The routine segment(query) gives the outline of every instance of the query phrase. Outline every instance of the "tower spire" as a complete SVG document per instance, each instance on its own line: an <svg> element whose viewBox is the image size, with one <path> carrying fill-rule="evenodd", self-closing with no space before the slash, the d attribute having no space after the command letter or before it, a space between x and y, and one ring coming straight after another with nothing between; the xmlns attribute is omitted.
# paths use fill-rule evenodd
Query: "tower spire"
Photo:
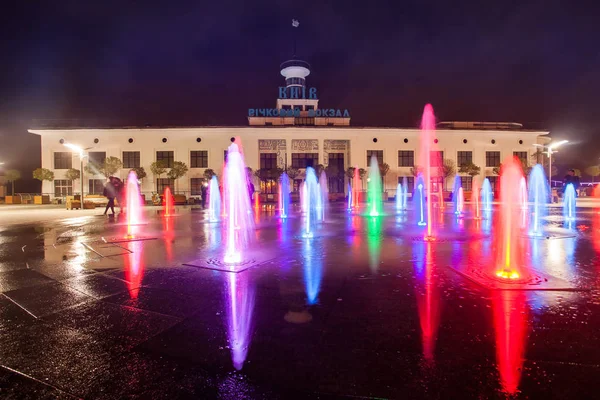
<svg viewBox="0 0 600 400"><path fill-rule="evenodd" d="M293 57L291 58L295 58L297 53L296 51L297 47L297 40L296 29L294 29L294 33L293 42L294 46L293 51ZM299 26L299 21L295 19L292 19L292 25L294 28L298 28Z"/></svg>

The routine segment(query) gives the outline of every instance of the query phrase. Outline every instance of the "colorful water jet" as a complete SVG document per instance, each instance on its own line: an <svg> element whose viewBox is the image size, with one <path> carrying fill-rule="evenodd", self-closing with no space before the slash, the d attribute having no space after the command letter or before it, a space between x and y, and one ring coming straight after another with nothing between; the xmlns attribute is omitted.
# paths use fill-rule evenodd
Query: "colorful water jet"
<svg viewBox="0 0 600 400"><path fill-rule="evenodd" d="M228 301L229 305L228 314L228 337L230 345L233 365L236 370L241 370L246 359L250 345L252 328L252 318L255 301L255 294L254 289L249 282L249 275L243 274L228 273Z"/></svg>
<svg viewBox="0 0 600 400"><path fill-rule="evenodd" d="M520 224L519 224L522 202L522 194L520 184L523 174L520 161L514 157L509 157L502 165L500 177L500 195L501 205L499 222L500 226L500 233L498 249L498 263L496 272L496 276L501 278L513 280L520 278L522 274L520 260L522 253L520 246Z"/></svg>
<svg viewBox="0 0 600 400"><path fill-rule="evenodd" d="M142 223L142 208L141 197L136 171L130 171L128 175L126 186L126 199L127 211L126 215L127 219L127 235L126 237L130 239L135 237L134 227Z"/></svg>
<svg viewBox="0 0 600 400"><path fill-rule="evenodd" d="M350 211L352 210L353 203L352 188L350 183L348 183L348 188L347 186L348 194L348 199L347 206L347 210Z"/></svg>
<svg viewBox="0 0 600 400"><path fill-rule="evenodd" d="M208 193L209 199L209 218L210 222L215 222L219 221L221 213L221 194L219 188L218 180L216 176L213 176L210 181Z"/></svg>
<svg viewBox="0 0 600 400"><path fill-rule="evenodd" d="M564 195L563 212L563 216L566 221L575 221L576 203L576 199L575 190L573 184L567 184L565 188Z"/></svg>
<svg viewBox="0 0 600 400"><path fill-rule="evenodd" d="M453 197L454 213L457 215L461 215L462 213L463 208L464 204L464 196L463 194L462 205L459 198L461 198L460 197L459 193L462 188L462 181L460 176L456 175L454 179L453 190Z"/></svg>
<svg viewBox="0 0 600 400"><path fill-rule="evenodd" d="M433 239L432 218L432 196L431 183L433 176L438 176L443 166L442 161L437 151L432 151L435 141L435 117L432 105L428 103L424 108L421 124L420 145L420 165L424 170L424 181L422 191L422 195L425 199L426 203L426 214L425 212L427 231L425 237L426 241ZM432 171L432 167L435 168L435 175ZM423 211L420 216L423 217Z"/></svg>
<svg viewBox="0 0 600 400"><path fill-rule="evenodd" d="M382 182L377 157L371 156L367 189L368 203L368 214L371 216L379 216L383 214L383 197Z"/></svg>
<svg viewBox="0 0 600 400"><path fill-rule="evenodd" d="M313 237L316 228L316 224L319 219L319 209L318 211L319 200L321 196L320 191L320 187L318 183L314 169L311 167L306 167L306 179L304 183L304 204L303 208L305 208L305 220L303 236L307 238Z"/></svg>
<svg viewBox="0 0 600 400"><path fill-rule="evenodd" d="M416 277L416 283L415 287L420 324L422 336L423 357L426 362L431 363L434 361L435 346L437 339L437 335L440 319L440 291L435 272L435 264L433 259L432 244L428 242L417 242L413 243L413 254Z"/></svg>
<svg viewBox="0 0 600 400"><path fill-rule="evenodd" d="M163 196L164 214L165 217L169 217L174 215L174 196L172 195L170 187L167 186L164 190Z"/></svg>
<svg viewBox="0 0 600 400"><path fill-rule="evenodd" d="M483 182L482 188L481 191L481 200L483 211L488 212L492 211L492 206L493 194L490 182L488 178L485 178Z"/></svg>
<svg viewBox="0 0 600 400"><path fill-rule="evenodd" d="M532 169L529 176L529 189L530 213L530 226L529 235L539 237L544 236L544 219L547 215L548 211L549 191L548 182L545 175L543 166L540 164L536 164Z"/></svg>
<svg viewBox="0 0 600 400"><path fill-rule="evenodd" d="M481 218L480 211L480 191L479 182L477 179L473 179L472 184L471 197L471 201L473 204L474 209L475 213L474 217L475 219L479 219Z"/></svg>
<svg viewBox="0 0 600 400"><path fill-rule="evenodd" d="M224 205L228 220L225 226L227 232L226 239L226 249L224 262L228 264L236 264L242 262L242 250L247 247L250 240L250 235L254 229L254 225L251 213L251 209L250 198L248 193L247 176L243 158L239 150L237 143L232 143L228 149L228 153L226 171L224 182Z"/></svg>
<svg viewBox="0 0 600 400"><path fill-rule="evenodd" d="M403 211L403 200L404 198L403 187L401 183L398 183L396 192L396 196L395 201L396 211L399 212Z"/></svg>
<svg viewBox="0 0 600 400"><path fill-rule="evenodd" d="M318 217L321 222L325 220L326 211L328 207L329 203L329 193L327 176L325 171L322 171L318 181L319 183L319 195L320 193L319 200L319 208Z"/></svg>
<svg viewBox="0 0 600 400"><path fill-rule="evenodd" d="M359 169L357 165L354 169L353 180L353 205L355 209L359 207L359 199L360 199L359 195L360 191L359 187L360 179Z"/></svg>
<svg viewBox="0 0 600 400"><path fill-rule="evenodd" d="M425 187L423 177L420 173L417 177L417 180L415 192L413 194L415 197L414 201L417 214L418 222L418 226L426 226L427 224L426 216L427 216L426 212L425 195L424 190L425 192Z"/></svg>
<svg viewBox="0 0 600 400"><path fill-rule="evenodd" d="M285 171L281 176L280 180L279 195L279 200L280 218L287 218L289 212L290 196L290 184L289 177Z"/></svg>
<svg viewBox="0 0 600 400"><path fill-rule="evenodd" d="M458 187L458 194L456 199L455 214L459 217L461 217L463 213L464 207L464 191L462 187Z"/></svg>
<svg viewBox="0 0 600 400"><path fill-rule="evenodd" d="M369 254L369 265L372 273L376 273L379 269L380 260L381 252L381 247L383 238L382 235L383 222L383 218L377 217L369 217L367 223L367 243Z"/></svg>

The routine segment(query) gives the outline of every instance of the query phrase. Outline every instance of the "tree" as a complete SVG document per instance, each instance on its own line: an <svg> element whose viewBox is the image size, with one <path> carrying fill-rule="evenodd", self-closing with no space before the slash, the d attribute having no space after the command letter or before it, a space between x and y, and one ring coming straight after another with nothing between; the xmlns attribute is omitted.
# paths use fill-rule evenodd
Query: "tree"
<svg viewBox="0 0 600 400"><path fill-rule="evenodd" d="M146 177L147 175L144 168L142 167L134 167L129 170L135 172L138 180L140 181Z"/></svg>
<svg viewBox="0 0 600 400"><path fill-rule="evenodd" d="M178 161L174 161L173 166L167 174L168 178L173 179L177 184L177 180L182 177L187 173L188 169L187 165L183 162Z"/></svg>
<svg viewBox="0 0 600 400"><path fill-rule="evenodd" d="M385 185L385 177L389 171L390 169L390 168L389 164L385 163L382 163L379 167L380 176L381 176L384 188L384 190L386 190Z"/></svg>
<svg viewBox="0 0 600 400"><path fill-rule="evenodd" d="M423 168L419 166L412 166L410 170L411 174L415 177L419 176L418 175L423 173Z"/></svg>
<svg viewBox="0 0 600 400"><path fill-rule="evenodd" d="M13 169L9 170L6 170L5 177L7 181L11 182L12 190L12 192L11 192L14 197L15 193L14 186L15 181L20 179L21 175L20 171Z"/></svg>
<svg viewBox="0 0 600 400"><path fill-rule="evenodd" d="M72 168L71 168L67 170L65 174L66 178L72 182L79 179L81 175L80 170Z"/></svg>
<svg viewBox="0 0 600 400"><path fill-rule="evenodd" d="M592 182L594 182L596 177L600 175L600 166L594 165L596 166L591 166L586 168L585 170L586 174L587 174L592 177Z"/></svg>
<svg viewBox="0 0 600 400"><path fill-rule="evenodd" d="M472 162L470 163L461 165L459 168L458 172L466 174L472 177L474 177L480 174L481 168L473 163Z"/></svg>
<svg viewBox="0 0 600 400"><path fill-rule="evenodd" d="M446 187L446 179L456 174L456 166L453 160L449 159L444 159L443 164L441 170L442 175L444 179L444 187Z"/></svg>
<svg viewBox="0 0 600 400"><path fill-rule="evenodd" d="M42 182L42 184L44 180L49 181L53 181L54 179L54 172L48 169L44 168L38 168L33 171L33 178L38 180Z"/></svg>
<svg viewBox="0 0 600 400"><path fill-rule="evenodd" d="M122 161L116 157L111 156L105 158L103 162L99 164L91 161L85 166L84 170L92 175L101 174L108 178L115 175L123 166Z"/></svg>
<svg viewBox="0 0 600 400"><path fill-rule="evenodd" d="M204 171L204 177L208 183L212 178L214 176L216 176L215 170L208 168Z"/></svg>
<svg viewBox="0 0 600 400"><path fill-rule="evenodd" d="M299 169L295 168L288 168L287 170L287 174L290 180L292 181L296 179L299 175L300 173Z"/></svg>
<svg viewBox="0 0 600 400"><path fill-rule="evenodd" d="M367 174L367 170L363 168L360 168L359 171L359 177L361 181L361 188L364 189L364 179Z"/></svg>
<svg viewBox="0 0 600 400"><path fill-rule="evenodd" d="M161 175L167 172L167 165L165 161L161 160L151 163L150 169L153 175L159 179Z"/></svg>
<svg viewBox="0 0 600 400"><path fill-rule="evenodd" d="M320 177L321 173L325 170L325 168L323 164L318 164L314 167L317 178Z"/></svg>
<svg viewBox="0 0 600 400"><path fill-rule="evenodd" d="M356 168L354 167L350 167L346 170L345 174L349 179L351 183L354 177Z"/></svg>

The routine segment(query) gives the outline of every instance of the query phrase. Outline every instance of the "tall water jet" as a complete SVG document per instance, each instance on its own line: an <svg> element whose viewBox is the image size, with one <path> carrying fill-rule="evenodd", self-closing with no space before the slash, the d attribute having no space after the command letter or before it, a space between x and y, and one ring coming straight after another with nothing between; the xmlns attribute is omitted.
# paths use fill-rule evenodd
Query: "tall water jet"
<svg viewBox="0 0 600 400"><path fill-rule="evenodd" d="M360 197L359 196L360 190L359 186L360 182L360 178L359 169L357 165L354 169L353 184L353 194L354 208L358 208L359 206L359 201Z"/></svg>
<svg viewBox="0 0 600 400"><path fill-rule="evenodd" d="M127 224L127 238L133 238L135 234L133 227L142 223L142 208L140 191L136 171L130 171L128 175L126 186Z"/></svg>
<svg viewBox="0 0 600 400"><path fill-rule="evenodd" d="M424 170L423 194L426 200L426 205L427 231L425 237L426 240L433 240L432 221L432 196L431 183L432 177L441 175L440 172L443 166L438 151L432 152L435 140L435 117L432 105L428 103L424 108L421 124L420 145L420 165ZM432 171L433 167L436 170Z"/></svg>
<svg viewBox="0 0 600 400"><path fill-rule="evenodd" d="M458 187L458 193L456 197L456 203L455 214L460 217L463 213L464 207L464 191L462 187Z"/></svg>
<svg viewBox="0 0 600 400"><path fill-rule="evenodd" d="M306 167L306 174L304 198L306 211L305 214L304 237L309 238L313 236L319 216L319 211L317 207L319 202L320 194L320 189L314 169L311 167Z"/></svg>
<svg viewBox="0 0 600 400"><path fill-rule="evenodd" d="M280 179L279 198L280 218L287 218L289 210L290 196L290 183L289 178L286 172L283 172Z"/></svg>
<svg viewBox="0 0 600 400"><path fill-rule="evenodd" d="M369 262L370 268L372 273L377 273L379 267L381 254L382 236L382 230L383 218L375 217L369 217L367 223L367 241L369 256Z"/></svg>
<svg viewBox="0 0 600 400"><path fill-rule="evenodd" d="M251 212L250 198L248 193L247 176L243 158L239 150L237 143L233 143L228 147L228 152L226 172L223 185L224 191L224 204L228 220L225 226L227 231L226 244L226 250L224 259L225 263L232 264L236 264L242 262L242 250L247 247L250 240L250 235L254 228Z"/></svg>
<svg viewBox="0 0 600 400"><path fill-rule="evenodd" d="M567 184L565 188L564 195L563 212L563 216L566 221L571 221L575 220L576 205L576 201L575 190L573 184Z"/></svg>
<svg viewBox="0 0 600 400"><path fill-rule="evenodd" d="M415 208L417 213L418 223L419 226L427 226L427 219L425 197L425 186L422 174L417 175L417 181L415 190L413 194L415 197Z"/></svg>
<svg viewBox="0 0 600 400"><path fill-rule="evenodd" d="M249 282L249 275L243 274L228 273L228 301L229 305L228 312L228 336L231 350L231 354L233 365L236 370L241 370L246 359L251 340L252 326L252 318L255 301L255 294L254 289Z"/></svg>
<svg viewBox="0 0 600 400"><path fill-rule="evenodd" d="M351 211L353 204L352 188L350 183L348 183L348 197L347 210L350 211Z"/></svg>
<svg viewBox="0 0 600 400"><path fill-rule="evenodd" d="M402 182L403 191L402 208L403 210L407 210L408 191L408 187L407 178L408 177L404 176Z"/></svg>
<svg viewBox="0 0 600 400"><path fill-rule="evenodd" d="M306 194L307 188L306 179L300 186L299 192L301 208L302 213L306 213L307 211L307 203Z"/></svg>
<svg viewBox="0 0 600 400"><path fill-rule="evenodd" d="M488 212L492 210L492 199L493 195L490 182L488 178L485 178L483 182L483 183L481 191L481 200L483 211Z"/></svg>
<svg viewBox="0 0 600 400"><path fill-rule="evenodd" d="M530 226L529 235L539 237L544 236L544 217L546 217L548 212L547 204L549 200L549 189L543 166L540 164L536 164L532 169L529 176L529 190L530 212Z"/></svg>
<svg viewBox="0 0 600 400"><path fill-rule="evenodd" d="M523 174L520 161L514 157L509 157L502 165L500 177L500 188L501 212L499 220L500 228L500 242L498 248L498 263L496 271L496 276L501 278L513 280L518 279L522 276L520 261L523 252L520 246L520 230L521 194L520 184Z"/></svg>
<svg viewBox="0 0 600 400"><path fill-rule="evenodd" d="M462 207L462 205L463 204L459 204L459 191L462 187L462 183L460 175L456 175L454 179L453 188L453 199L454 211L456 215L458 215L462 213L462 208L459 212L459 207Z"/></svg>
<svg viewBox="0 0 600 400"><path fill-rule="evenodd" d="M221 213L221 194L219 188L218 180L216 176L213 176L210 181L209 186L208 194L209 198L209 218L210 222L215 222L219 221Z"/></svg>
<svg viewBox="0 0 600 400"><path fill-rule="evenodd" d="M377 158L372 155L370 163L367 193L368 197L368 212L370 216L378 216L383 214L383 197L382 182Z"/></svg>
<svg viewBox="0 0 600 400"><path fill-rule="evenodd" d="M475 219L479 219L481 218L480 211L480 191L479 184L477 179L473 179L472 183L471 196L471 202L473 203L474 207L475 215Z"/></svg>
<svg viewBox="0 0 600 400"><path fill-rule="evenodd" d="M319 198L320 200L320 204L319 220L323 221L325 218L326 210L328 206L329 202L329 193L327 176L325 171L322 171L319 178L320 194Z"/></svg>
<svg viewBox="0 0 600 400"><path fill-rule="evenodd" d="M169 217L173 215L174 213L174 198L171 192L171 188L167 186L164 191L163 195L164 215L164 216Z"/></svg>
<svg viewBox="0 0 600 400"><path fill-rule="evenodd" d="M396 197L395 201L396 211L399 212L403 211L403 200L404 198L403 187L401 183L398 183L396 193Z"/></svg>
<svg viewBox="0 0 600 400"><path fill-rule="evenodd" d="M446 207L444 207L444 202L442 185L438 185L438 207L441 211L442 210Z"/></svg>

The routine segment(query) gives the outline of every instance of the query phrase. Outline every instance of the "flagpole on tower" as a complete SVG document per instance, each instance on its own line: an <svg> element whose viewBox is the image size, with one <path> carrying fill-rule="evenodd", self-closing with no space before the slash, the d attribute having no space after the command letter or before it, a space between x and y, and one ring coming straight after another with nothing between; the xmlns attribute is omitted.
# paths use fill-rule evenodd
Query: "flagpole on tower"
<svg viewBox="0 0 600 400"><path fill-rule="evenodd" d="M296 38L297 36L294 29L294 47L293 56L295 59L296 55ZM292 25L294 28L298 28L299 24L299 21L295 19L292 19Z"/></svg>

